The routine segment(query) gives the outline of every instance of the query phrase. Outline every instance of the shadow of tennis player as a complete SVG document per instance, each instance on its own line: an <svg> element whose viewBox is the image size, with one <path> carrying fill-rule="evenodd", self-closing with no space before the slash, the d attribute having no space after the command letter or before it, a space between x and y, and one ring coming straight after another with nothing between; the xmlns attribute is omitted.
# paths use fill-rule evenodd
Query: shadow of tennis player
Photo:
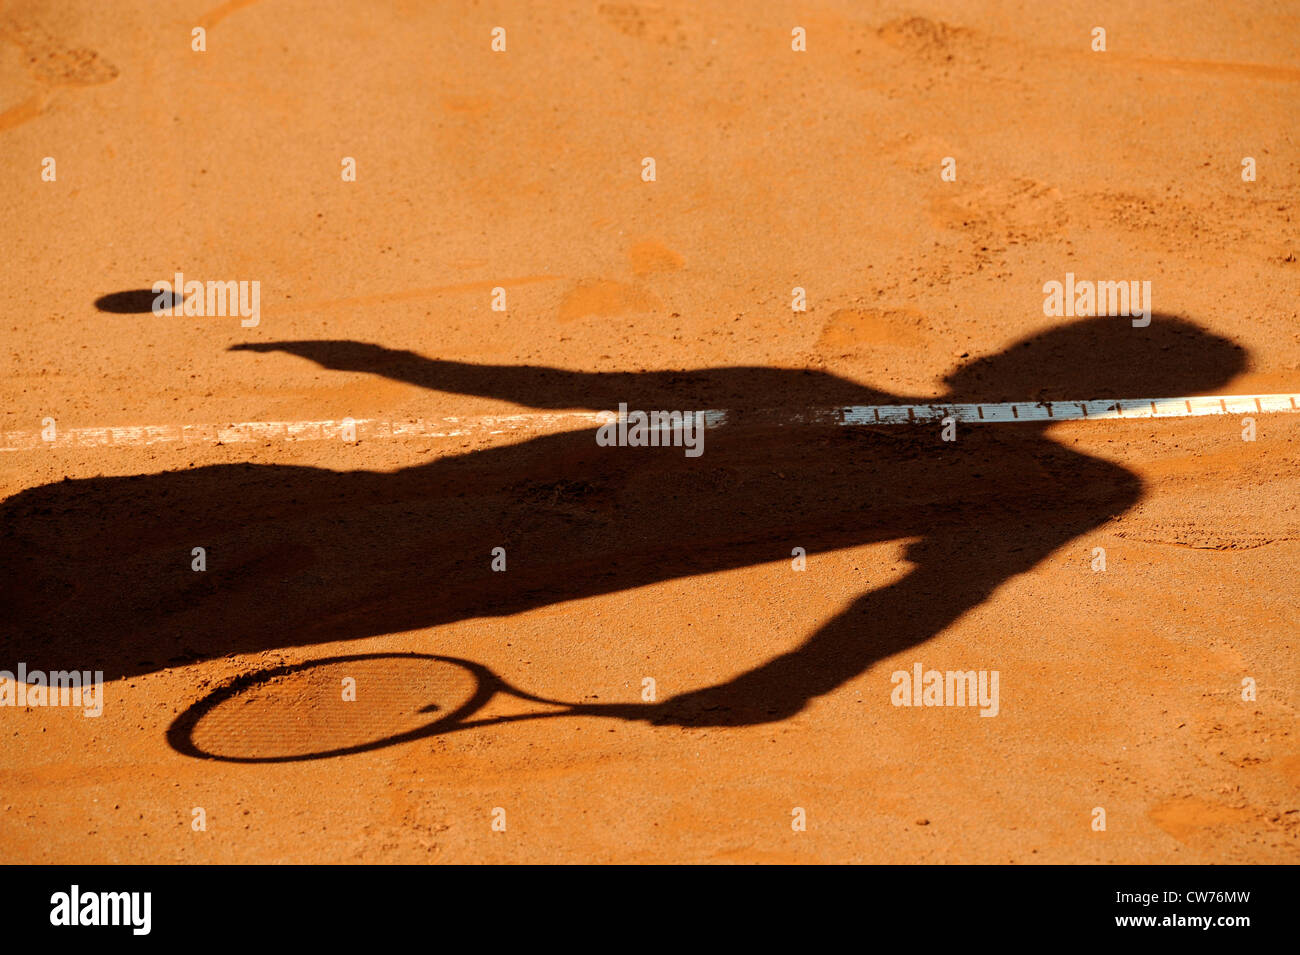
<svg viewBox="0 0 1300 955"><path fill-rule="evenodd" d="M592 373L533 367L470 365L349 341L301 341L239 346L243 351L297 355L328 369L375 374L435 390L489 396L536 408L734 409L735 424L708 432L702 457L686 457L681 447L601 447L591 428L450 456L394 472L344 471L285 465L231 464L140 476L70 480L25 491L0 504L0 568L12 594L0 635L0 659L26 662L29 669L102 669L110 680L193 660L410 630L478 616L498 615L682 577L789 559L794 546L816 553L878 541L918 537L906 552L912 569L893 583L861 593L799 645L727 681L650 704L583 708L604 715L683 725L742 725L784 719L886 657L935 636L1008 580L1136 503L1142 491L1138 477L1114 464L1073 451L1047 436L1052 424L960 425L956 442L941 442L938 424L903 427L790 426L763 414L764 409L930 402L891 394L822 372L754 367L639 373ZM1142 330L1122 318L1085 319L1051 329L1000 352L965 363L947 376L946 402L1178 396L1217 390L1246 366L1241 347L1175 316L1157 316ZM491 551L506 548L507 572L492 572ZM190 570L194 547L206 548L206 571Z"/></svg>

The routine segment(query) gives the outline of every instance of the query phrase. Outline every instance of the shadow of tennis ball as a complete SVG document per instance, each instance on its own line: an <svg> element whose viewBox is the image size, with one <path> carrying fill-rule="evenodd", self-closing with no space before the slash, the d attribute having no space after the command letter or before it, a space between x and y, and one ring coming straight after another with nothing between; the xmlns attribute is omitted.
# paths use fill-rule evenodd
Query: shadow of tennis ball
<svg viewBox="0 0 1300 955"><path fill-rule="evenodd" d="M190 741L201 752L229 760L286 760L366 747L430 725L430 714L452 713L471 701L479 683L466 668L424 656L376 655L283 667L257 675L202 714L190 732Z"/></svg>
<svg viewBox="0 0 1300 955"><path fill-rule="evenodd" d="M152 312L155 300L161 295L160 308L169 308L184 304L184 296L171 292L157 293L149 289L134 289L104 295L95 301L95 307L100 311L118 314L142 314Z"/></svg>

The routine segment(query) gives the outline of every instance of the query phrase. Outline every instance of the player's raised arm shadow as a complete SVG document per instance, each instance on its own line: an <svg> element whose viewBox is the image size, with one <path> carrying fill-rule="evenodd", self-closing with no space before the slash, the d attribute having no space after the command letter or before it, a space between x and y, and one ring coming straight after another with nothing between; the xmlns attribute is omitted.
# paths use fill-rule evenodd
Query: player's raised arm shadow
<svg viewBox="0 0 1300 955"><path fill-rule="evenodd" d="M332 371L372 374L429 390L499 399L532 408L610 410L622 402L644 409L748 410L772 407L774 403L792 408L897 402L899 397L822 371L751 366L655 371L584 371L542 366L479 364L427 357L414 352L349 340L298 340L236 345L230 350L286 354L304 358Z"/></svg>
<svg viewBox="0 0 1300 955"><path fill-rule="evenodd" d="M0 572L12 583L9 620L0 623L0 654L34 669L103 669L108 680L218 657L421 629L478 617L503 615L678 578L790 559L793 546L805 548L814 573L817 555L839 548L912 537L911 570L881 588L872 572L830 622L807 621L809 635L773 633L773 655L719 685L678 692L662 703L585 708L587 712L662 723L739 725L785 718L888 656L932 638L1011 577L1133 503L1141 491L1133 474L1053 442L1045 424L964 427L955 443L940 442L936 428L725 427L709 433L703 456L687 459L678 448L598 447L588 429L440 457L395 471L357 470L355 452L343 447L329 458L340 469L269 464L226 464L139 476L66 481L29 489L0 504ZM747 409L823 407L908 400L823 372L762 368L612 373L451 362L354 342L282 342L241 350L290 353L332 369L378 374L429 389L491 397L537 408ZM1089 319L1054 328L993 355L966 362L949 375L943 401L1175 396L1218 389L1244 366L1241 348L1178 317L1155 316L1148 329L1131 329L1125 319ZM506 570L493 570L493 550L505 550Z"/></svg>

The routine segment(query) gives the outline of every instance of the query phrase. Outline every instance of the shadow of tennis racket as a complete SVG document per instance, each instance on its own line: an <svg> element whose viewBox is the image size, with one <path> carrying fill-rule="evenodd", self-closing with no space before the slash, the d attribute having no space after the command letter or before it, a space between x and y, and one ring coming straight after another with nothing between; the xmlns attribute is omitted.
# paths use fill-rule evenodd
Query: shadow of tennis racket
<svg viewBox="0 0 1300 955"><path fill-rule="evenodd" d="M642 709L634 704L576 704L548 699L513 687L481 664L453 657L415 653L373 653L326 658L270 668L242 675L215 689L177 717L167 731L168 743L178 752L196 758L245 763L293 762L354 754L459 730L530 719L572 715L600 715L637 719ZM553 708L479 719L471 718L499 694Z"/></svg>

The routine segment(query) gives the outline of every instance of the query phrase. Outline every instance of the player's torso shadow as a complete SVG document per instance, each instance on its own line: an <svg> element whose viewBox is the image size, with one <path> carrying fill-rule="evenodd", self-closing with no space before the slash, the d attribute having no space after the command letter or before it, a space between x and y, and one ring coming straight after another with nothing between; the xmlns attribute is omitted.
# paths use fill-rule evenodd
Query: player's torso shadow
<svg viewBox="0 0 1300 955"><path fill-rule="evenodd" d="M224 465L142 476L67 481L27 490L0 505L0 568L11 594L0 641L3 657L43 669L102 669L110 679L202 658L411 630L476 616L515 614L533 607L771 561L791 567L791 593L802 585L791 564L794 547L805 549L815 574L821 552L890 538L925 538L932 552L953 540L952 574L963 574L961 553L985 526L1064 541L1133 502L1135 483L1126 472L1048 441L1038 427L963 427L955 442L942 442L938 425L895 428L741 426L709 430L702 457L688 458L681 448L599 447L590 429L450 457L392 473L271 465ZM887 574L868 568L843 596L849 601ZM205 571L193 570L195 547L204 548Z"/></svg>

